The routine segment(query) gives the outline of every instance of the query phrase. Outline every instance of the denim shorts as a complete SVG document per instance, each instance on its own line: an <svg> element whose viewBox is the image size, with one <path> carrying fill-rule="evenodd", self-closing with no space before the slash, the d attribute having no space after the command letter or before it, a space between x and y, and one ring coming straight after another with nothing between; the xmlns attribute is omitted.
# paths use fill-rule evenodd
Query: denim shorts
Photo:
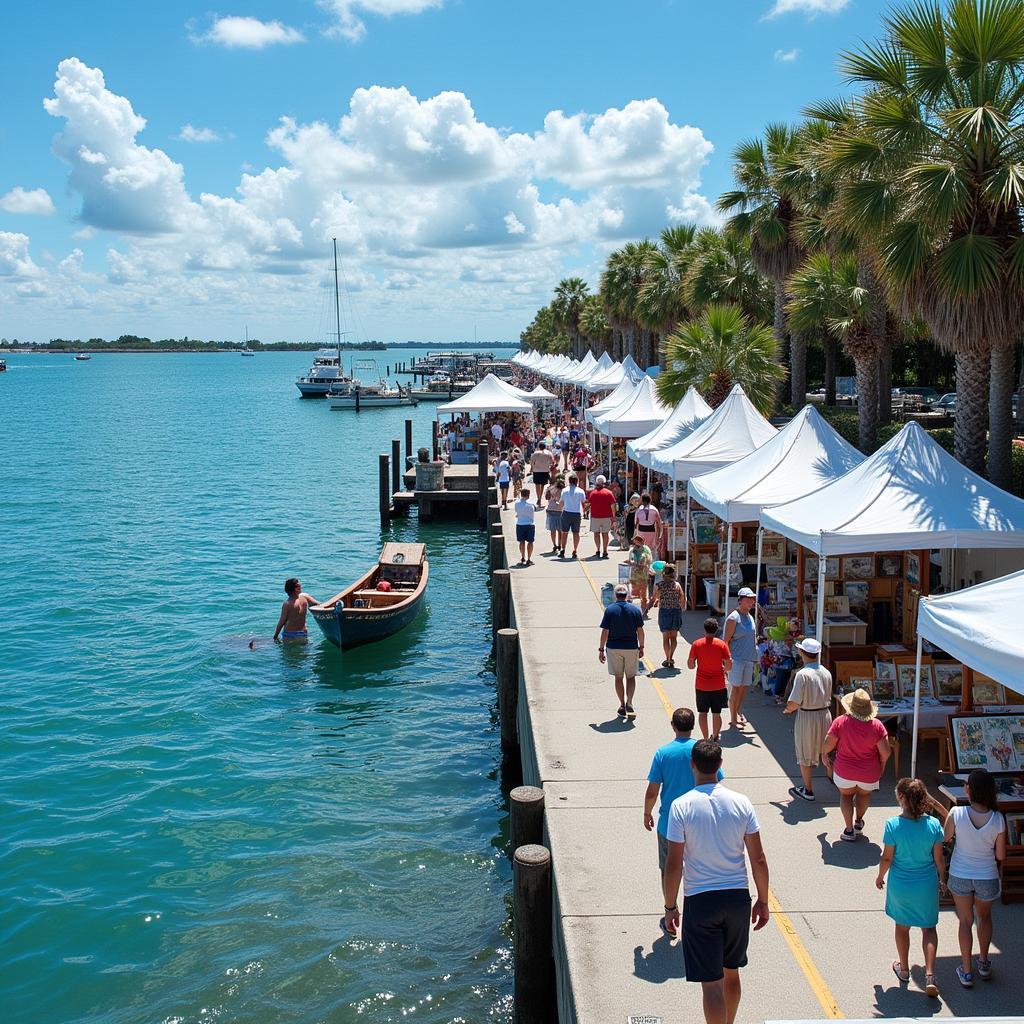
<svg viewBox="0 0 1024 1024"><path fill-rule="evenodd" d="M1001 884L999 878L991 879L966 879L950 874L946 883L951 894L958 896L968 896L973 894L977 899L985 901L993 901L1001 895Z"/></svg>

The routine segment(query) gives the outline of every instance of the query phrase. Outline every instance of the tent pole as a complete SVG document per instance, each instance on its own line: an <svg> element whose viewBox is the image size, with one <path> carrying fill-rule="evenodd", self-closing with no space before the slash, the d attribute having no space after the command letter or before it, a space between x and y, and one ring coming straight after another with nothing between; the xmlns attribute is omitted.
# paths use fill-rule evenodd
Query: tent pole
<svg viewBox="0 0 1024 1024"><path fill-rule="evenodd" d="M818 581L816 615L816 629L815 638L822 644L824 605L824 592L826 568L826 559L824 554L819 554Z"/></svg>
<svg viewBox="0 0 1024 1024"><path fill-rule="evenodd" d="M690 532L690 517L691 513L690 502L690 495L687 488L687 495L684 542L686 554L685 561L686 591L688 591L691 582L690 571L690 546L689 542ZM674 492L677 484L674 467L673 470L673 486ZM688 595L687 601L692 598L695 606L696 599L694 595Z"/></svg>
<svg viewBox="0 0 1024 1024"><path fill-rule="evenodd" d="M760 597L760 575L762 563L763 540L764 528L759 525L757 533L757 563L755 581L755 588L756 601L755 610L759 607Z"/></svg>
<svg viewBox="0 0 1024 1024"><path fill-rule="evenodd" d="M731 523L728 518L725 520L727 533L727 545L726 570L724 588L723 613L723 618L728 618L729 610L729 602L731 578L731 549L732 545L731 536Z"/></svg>
<svg viewBox="0 0 1024 1024"><path fill-rule="evenodd" d="M917 778L916 768L917 762L919 715L920 703L923 638L919 631L917 641L914 704L911 765L911 778Z"/></svg>

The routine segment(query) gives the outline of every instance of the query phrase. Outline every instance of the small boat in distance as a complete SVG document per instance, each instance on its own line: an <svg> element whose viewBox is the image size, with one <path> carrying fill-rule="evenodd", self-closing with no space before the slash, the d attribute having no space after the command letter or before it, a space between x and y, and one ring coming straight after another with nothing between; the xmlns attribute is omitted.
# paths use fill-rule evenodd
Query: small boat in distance
<svg viewBox="0 0 1024 1024"><path fill-rule="evenodd" d="M302 398L325 398L332 389L341 389L352 382L344 373L341 351L342 338L345 333L341 329L337 252L336 239L332 239L334 256L334 287L336 331L336 353L330 349L321 349L314 357L312 366L305 375L296 378L296 385Z"/></svg>
<svg viewBox="0 0 1024 1024"><path fill-rule="evenodd" d="M408 388L390 386L380 373L375 360L358 360L353 368L352 379L343 385L337 385L330 390L327 396L332 410L339 410L387 407L404 406L415 406L418 402L410 393ZM357 373L360 369L370 371L370 380L376 379L377 383L364 383Z"/></svg>
<svg viewBox="0 0 1024 1024"><path fill-rule="evenodd" d="M83 352L75 353L74 360L77 361L87 361L91 359L91 355L87 353Z"/></svg>
<svg viewBox="0 0 1024 1024"><path fill-rule="evenodd" d="M309 612L327 640L343 650L386 638L410 624L418 613L428 582L429 569L424 544L385 543L377 563L370 571L324 604L310 607Z"/></svg>
<svg viewBox="0 0 1024 1024"><path fill-rule="evenodd" d="M255 357L255 352L249 348L249 342L248 340L247 325L245 331L245 345L239 353L244 357Z"/></svg>
<svg viewBox="0 0 1024 1024"><path fill-rule="evenodd" d="M7 365L5 359L0 359L0 373L7 372Z"/></svg>

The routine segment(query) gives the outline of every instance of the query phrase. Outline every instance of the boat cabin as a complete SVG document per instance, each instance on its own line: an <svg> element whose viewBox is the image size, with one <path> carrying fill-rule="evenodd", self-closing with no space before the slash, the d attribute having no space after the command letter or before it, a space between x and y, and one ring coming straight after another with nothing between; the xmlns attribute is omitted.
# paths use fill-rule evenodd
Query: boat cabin
<svg viewBox="0 0 1024 1024"><path fill-rule="evenodd" d="M388 543L383 548L376 567L370 575L362 581L359 587L346 596L345 606L355 608L385 608L404 602L418 586L423 573L426 556L426 549L424 544ZM390 591L377 590L377 583L385 580L392 586Z"/></svg>

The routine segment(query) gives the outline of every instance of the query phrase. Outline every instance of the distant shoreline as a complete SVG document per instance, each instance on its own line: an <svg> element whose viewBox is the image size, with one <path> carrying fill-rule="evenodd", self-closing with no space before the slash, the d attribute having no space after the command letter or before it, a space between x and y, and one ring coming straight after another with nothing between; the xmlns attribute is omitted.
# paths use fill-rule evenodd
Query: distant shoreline
<svg viewBox="0 0 1024 1024"><path fill-rule="evenodd" d="M207 347L162 349L154 347L90 347L86 345L76 348L54 348L34 346L0 347L0 356L19 355L73 355L79 352L95 354L238 354L243 350L239 348L215 348ZM446 346L441 343L389 343L376 348L342 346L342 351L347 353L374 352L414 348L441 351L460 351L470 349L491 350L495 349L518 348L518 344L508 343L450 343ZM324 349L335 349L336 345L297 344L293 346L280 346L252 349L257 354L267 354L277 352L301 352L314 353Z"/></svg>

